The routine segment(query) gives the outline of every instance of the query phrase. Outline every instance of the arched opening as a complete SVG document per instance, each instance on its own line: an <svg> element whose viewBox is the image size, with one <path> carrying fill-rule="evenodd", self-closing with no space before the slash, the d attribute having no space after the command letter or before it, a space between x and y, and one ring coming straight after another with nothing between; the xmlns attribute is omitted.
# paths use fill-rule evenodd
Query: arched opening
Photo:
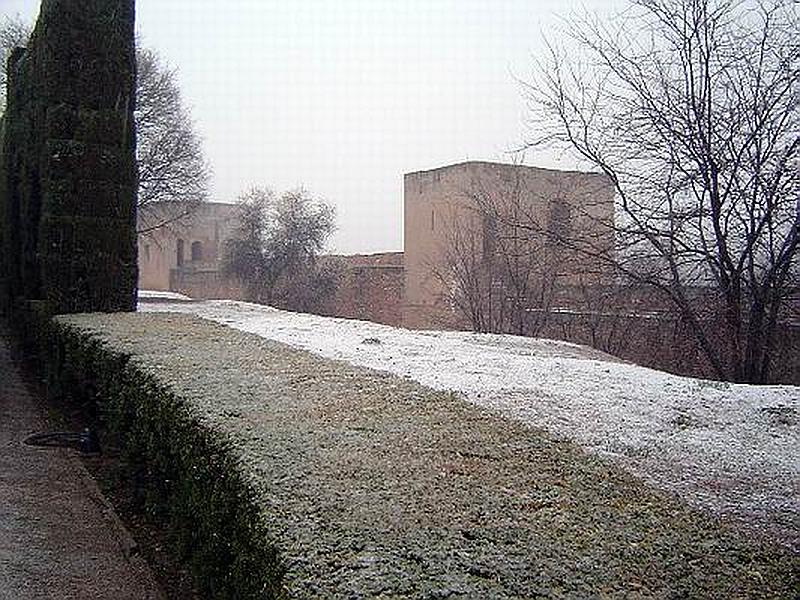
<svg viewBox="0 0 800 600"><path fill-rule="evenodd" d="M184 240L178 238L177 242L176 255L176 263L177 267L183 266L184 262Z"/></svg>
<svg viewBox="0 0 800 600"><path fill-rule="evenodd" d="M203 256L202 248L202 244L200 241L196 241L191 244L191 262L197 262L202 260L202 254Z"/></svg>

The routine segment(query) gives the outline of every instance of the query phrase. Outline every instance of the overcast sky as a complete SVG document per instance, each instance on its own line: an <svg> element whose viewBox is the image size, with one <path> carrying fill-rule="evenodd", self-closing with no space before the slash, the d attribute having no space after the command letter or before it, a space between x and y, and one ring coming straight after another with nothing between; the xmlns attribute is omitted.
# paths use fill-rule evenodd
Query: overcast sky
<svg viewBox="0 0 800 600"><path fill-rule="evenodd" d="M330 250L345 253L402 250L402 174L469 160L508 161L508 152L525 140L525 109L515 77L525 78L531 70L532 56L542 51L542 31L553 33L560 25L558 17L579 6L605 11L610 0L151 0L137 0L137 29L142 41L178 69L180 87L204 140L207 157L213 168L212 200L230 202L251 185L267 185L279 191L302 185L337 208L338 228ZM18 14L33 21L38 13L39 0L0 0L0 14ZM528 155L526 164L574 169L575 164L545 155Z"/></svg>

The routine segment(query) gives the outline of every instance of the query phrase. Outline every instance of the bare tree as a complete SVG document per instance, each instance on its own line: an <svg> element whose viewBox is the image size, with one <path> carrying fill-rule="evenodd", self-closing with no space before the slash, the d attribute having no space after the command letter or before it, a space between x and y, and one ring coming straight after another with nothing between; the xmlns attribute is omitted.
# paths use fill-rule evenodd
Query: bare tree
<svg viewBox="0 0 800 600"><path fill-rule="evenodd" d="M788 0L745 2L734 0L634 0L628 10L605 23L591 17L574 20L567 30L566 46L550 45L549 58L539 63L534 79L525 85L535 134L529 145L568 148L612 179L618 197L616 219L602 224L615 231L616 245L613 251L584 241L561 240L579 252L604 261L635 282L663 291L697 340L704 356L720 379L755 382L767 382L781 316L789 297L798 290L798 236L800 229L798 138L798 33L797 4Z"/></svg>
<svg viewBox="0 0 800 600"><path fill-rule="evenodd" d="M314 198L303 188L286 192L278 196L268 188L254 187L240 197L239 210L240 229L237 236L226 243L223 269L229 275L237 277L244 283L251 300L293 310L308 311L318 310L335 289L334 273L318 263L318 258L335 226L335 214L332 207Z"/></svg>
<svg viewBox="0 0 800 600"><path fill-rule="evenodd" d="M164 64L154 50L139 47L137 51L137 103L135 113L137 132L137 159L139 166L138 204L140 217L139 233L146 233L162 227L179 224L192 214L199 204L207 200L210 169L204 157L201 139L183 102L177 82L176 71Z"/></svg>
<svg viewBox="0 0 800 600"><path fill-rule="evenodd" d="M137 204L139 210L138 233L149 233L162 227L179 226L187 220L199 204L207 200L210 168L204 156L201 139L183 102L177 80L177 72L162 61L154 50L141 47L137 42L137 75L135 120L137 132L137 160L139 167L139 183ZM0 26L0 86L0 113L5 109L7 57L14 48L26 45L32 30L31 25L18 17L12 18L6 17Z"/></svg>
<svg viewBox="0 0 800 600"><path fill-rule="evenodd" d="M474 332L492 332L495 327L495 320L492 315L496 313L494 294L496 277L490 261L484 258L483 236L480 230L482 220L479 212L475 210L473 215L451 215L445 226L443 243L443 253L441 260L429 265L431 273L442 291L439 300L460 318L466 320Z"/></svg>

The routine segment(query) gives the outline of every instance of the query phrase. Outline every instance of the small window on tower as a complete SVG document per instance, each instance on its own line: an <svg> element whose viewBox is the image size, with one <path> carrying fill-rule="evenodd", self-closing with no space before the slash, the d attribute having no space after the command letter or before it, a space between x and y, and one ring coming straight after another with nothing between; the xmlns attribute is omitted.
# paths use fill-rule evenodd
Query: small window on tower
<svg viewBox="0 0 800 600"><path fill-rule="evenodd" d="M562 242L568 238L571 232L571 206L562 199L554 199L551 204L550 209L548 233L551 241L556 242Z"/></svg>
<svg viewBox="0 0 800 600"><path fill-rule="evenodd" d="M202 254L203 256L202 248L202 244L200 241L196 241L191 244L191 258L192 262L197 262L202 260Z"/></svg>
<svg viewBox="0 0 800 600"><path fill-rule="evenodd" d="M431 209L431 231L434 231L435 229L435 210L433 209Z"/></svg>
<svg viewBox="0 0 800 600"><path fill-rule="evenodd" d="M495 218L490 216L485 216L483 220L483 237L482 242L483 248L483 259L489 261L494 257L497 239L497 224Z"/></svg>

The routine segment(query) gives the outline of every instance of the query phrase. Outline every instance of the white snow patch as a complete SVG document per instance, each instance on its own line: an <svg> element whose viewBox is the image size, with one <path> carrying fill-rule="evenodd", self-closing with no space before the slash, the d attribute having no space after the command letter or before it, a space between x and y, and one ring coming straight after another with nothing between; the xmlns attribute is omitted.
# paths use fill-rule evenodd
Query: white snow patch
<svg viewBox="0 0 800 600"><path fill-rule="evenodd" d="M145 301L153 299L158 300L182 300L187 301L193 299L190 297L179 293L166 291L152 290L138 290L138 298Z"/></svg>
<svg viewBox="0 0 800 600"><path fill-rule="evenodd" d="M471 402L577 442L587 450L609 458L662 489L676 493L695 504L723 514L735 514L773 532L794 547L798 547L800 501L800 388L793 386L753 386L686 378L622 362L589 348L565 342L500 335L437 331L412 331L368 322L288 312L250 303L223 300L189 304L167 303L141 305L140 310L186 312L334 359L410 378L435 389L461 392Z"/></svg>

